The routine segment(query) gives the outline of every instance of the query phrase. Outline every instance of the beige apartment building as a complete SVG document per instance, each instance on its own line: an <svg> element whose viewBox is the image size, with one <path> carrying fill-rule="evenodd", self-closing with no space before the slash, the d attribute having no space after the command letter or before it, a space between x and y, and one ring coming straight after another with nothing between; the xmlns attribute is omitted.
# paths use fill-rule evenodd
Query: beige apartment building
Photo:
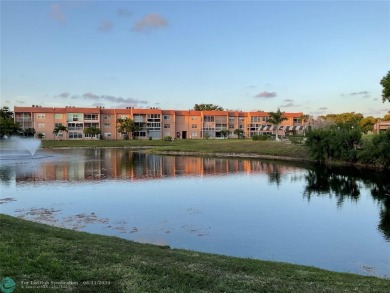
<svg viewBox="0 0 390 293"><path fill-rule="evenodd" d="M137 134L138 139L161 139L167 136L179 139L223 138L221 130L230 130L229 137L238 137L232 133L236 129L242 129L246 138L250 138L254 135L265 134L277 134L283 136L293 133L303 133L303 124L301 120L302 112L290 113L283 113L287 119L277 128L269 122L269 113L262 111L251 112L233 111L205 111L183 110L163 110L158 108L140 109L129 107L122 109L106 109L102 107L86 108L70 106L62 107L44 107L33 105L29 107L14 107L14 119L24 130L30 128L35 129L35 136L42 134L45 139L62 139L66 140L85 139L96 139L100 137L84 134L84 129L91 127L99 128L104 139L124 139L126 134L117 132L118 119L130 118L142 128ZM53 134L54 127L61 125L67 127L67 132Z"/></svg>

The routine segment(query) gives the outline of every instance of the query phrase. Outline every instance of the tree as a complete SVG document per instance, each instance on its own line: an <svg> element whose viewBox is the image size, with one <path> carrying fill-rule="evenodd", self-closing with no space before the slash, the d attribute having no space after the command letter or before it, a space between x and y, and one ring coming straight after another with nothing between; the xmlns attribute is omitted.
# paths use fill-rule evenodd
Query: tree
<svg viewBox="0 0 390 293"><path fill-rule="evenodd" d="M25 137L26 136L31 137L32 135L32 137L34 136L36 132L34 128L28 128L23 131Z"/></svg>
<svg viewBox="0 0 390 293"><path fill-rule="evenodd" d="M309 123L309 128L310 126L310 120L312 120L312 116L311 116L308 114L304 114L300 116L300 118L302 121L304 125L304 127L303 131L305 137L306 129L306 124Z"/></svg>
<svg viewBox="0 0 390 293"><path fill-rule="evenodd" d="M383 88L382 93L382 101L385 102L386 100L390 102L390 70L385 77L384 76L380 82Z"/></svg>
<svg viewBox="0 0 390 293"><path fill-rule="evenodd" d="M280 123L281 123L285 120L287 120L287 118L282 116L285 114L279 110L281 109L279 107L278 110L275 112L270 112L268 113L270 117L268 121L270 123L276 126L276 140L279 140L278 136L278 132Z"/></svg>
<svg viewBox="0 0 390 293"><path fill-rule="evenodd" d="M222 129L220 132L223 137L226 138L229 136L230 132L230 131L226 129Z"/></svg>
<svg viewBox="0 0 390 293"><path fill-rule="evenodd" d="M197 111L213 111L211 110L218 111L222 111L225 109L222 107L217 105L211 104L195 104L194 106L194 110Z"/></svg>
<svg viewBox="0 0 390 293"><path fill-rule="evenodd" d="M373 131L373 128L375 124L377 119L376 119L372 116L366 116L368 117L364 117L359 123L359 126L362 132L366 134L370 131Z"/></svg>
<svg viewBox="0 0 390 293"><path fill-rule="evenodd" d="M390 121L390 113L388 114L387 114L380 120L385 121Z"/></svg>
<svg viewBox="0 0 390 293"><path fill-rule="evenodd" d="M21 130L20 127L19 123L15 123L14 120L14 116L13 112L9 111L9 107L4 106L6 107L1 108L0 111L0 138L2 138L5 136L10 136L14 134L16 134Z"/></svg>
<svg viewBox="0 0 390 293"><path fill-rule="evenodd" d="M101 134L101 133L100 129L93 126L94 127L89 127L84 129L83 132L84 134L88 134L92 136L92 137L94 136L99 138Z"/></svg>
<svg viewBox="0 0 390 293"><path fill-rule="evenodd" d="M135 136L135 133L139 132L141 129L141 125L137 124L131 119L126 117L125 119L120 118L117 120L118 126L118 132L127 134L127 138L129 137L129 133L133 134L132 135L133 140ZM125 138L126 140L126 135Z"/></svg>
<svg viewBox="0 0 390 293"><path fill-rule="evenodd" d="M61 124L58 125L54 127L56 128L54 128L52 133L56 136L54 137L57 137L62 135L62 132L68 132L67 127L66 127Z"/></svg>
<svg viewBox="0 0 390 293"><path fill-rule="evenodd" d="M244 138L244 131L241 129L236 129L232 132L240 139L241 138Z"/></svg>

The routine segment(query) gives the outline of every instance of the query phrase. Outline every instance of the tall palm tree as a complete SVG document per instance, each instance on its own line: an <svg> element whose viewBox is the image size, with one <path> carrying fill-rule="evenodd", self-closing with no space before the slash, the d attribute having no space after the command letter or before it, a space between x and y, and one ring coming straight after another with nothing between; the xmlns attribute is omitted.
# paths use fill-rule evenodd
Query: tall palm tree
<svg viewBox="0 0 390 293"><path fill-rule="evenodd" d="M300 118L302 120L304 128L303 126L303 133L305 137L306 127L307 129L306 125L309 121L309 127L310 125L310 121L312 118L310 115L307 114L301 115Z"/></svg>
<svg viewBox="0 0 390 293"><path fill-rule="evenodd" d="M278 110L275 112L270 112L268 113L270 117L268 121L270 123L276 126L276 140L278 141L279 139L278 134L279 126L284 120L288 120L288 118L283 116L284 114L284 112L281 112L279 107Z"/></svg>
<svg viewBox="0 0 390 293"><path fill-rule="evenodd" d="M61 124L56 126L54 127L56 128L54 128L52 133L56 136L54 137L58 137L61 133L62 135L63 130L64 132L68 132L68 131L67 127L66 127Z"/></svg>

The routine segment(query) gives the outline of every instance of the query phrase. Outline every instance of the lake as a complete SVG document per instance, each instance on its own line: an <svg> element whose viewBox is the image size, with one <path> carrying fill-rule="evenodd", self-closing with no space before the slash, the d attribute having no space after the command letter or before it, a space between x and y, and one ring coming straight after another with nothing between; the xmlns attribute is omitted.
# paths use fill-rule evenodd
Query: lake
<svg viewBox="0 0 390 293"><path fill-rule="evenodd" d="M0 166L1 190L0 209L1 213L65 228L107 235L113 235L135 241L227 255L308 265L336 271L390 277L390 181L385 171L369 171L364 169L319 167L309 164L240 159L231 159L183 156L162 156L124 149L64 149L60 150L39 150L36 157L21 160L3 159Z"/></svg>

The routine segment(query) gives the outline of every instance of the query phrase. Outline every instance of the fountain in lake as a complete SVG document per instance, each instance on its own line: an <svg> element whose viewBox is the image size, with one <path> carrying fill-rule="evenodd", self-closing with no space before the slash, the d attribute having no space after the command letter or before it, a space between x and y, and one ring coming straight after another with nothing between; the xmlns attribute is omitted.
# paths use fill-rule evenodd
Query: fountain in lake
<svg viewBox="0 0 390 293"><path fill-rule="evenodd" d="M36 155L37 150L41 147L41 140L33 138L12 137L5 140L0 141L0 150L1 148L0 156L0 160L14 160L33 159L37 159L43 157Z"/></svg>

